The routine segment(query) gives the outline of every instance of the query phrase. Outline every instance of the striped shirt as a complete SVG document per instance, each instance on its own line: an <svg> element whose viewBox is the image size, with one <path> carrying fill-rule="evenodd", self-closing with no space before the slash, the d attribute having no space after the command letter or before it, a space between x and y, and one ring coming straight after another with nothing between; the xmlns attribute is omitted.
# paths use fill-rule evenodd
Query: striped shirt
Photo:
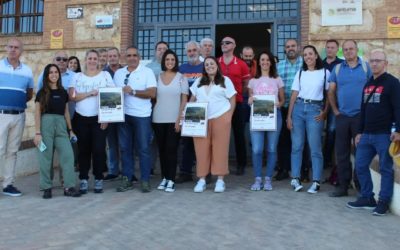
<svg viewBox="0 0 400 250"><path fill-rule="evenodd" d="M7 58L0 61L0 109L7 110L15 110L22 111L26 109L27 89L31 88L33 89L34 84L32 71L27 65L20 62L17 68L14 69L12 65L9 63Z"/></svg>
<svg viewBox="0 0 400 250"><path fill-rule="evenodd" d="M285 93L285 102L284 107L288 107L289 105L292 87L293 81L296 74L300 69L302 67L303 61L302 57L299 56L294 64L292 64L289 60L285 59L285 60L279 62L277 66L278 74L282 79L284 83Z"/></svg>

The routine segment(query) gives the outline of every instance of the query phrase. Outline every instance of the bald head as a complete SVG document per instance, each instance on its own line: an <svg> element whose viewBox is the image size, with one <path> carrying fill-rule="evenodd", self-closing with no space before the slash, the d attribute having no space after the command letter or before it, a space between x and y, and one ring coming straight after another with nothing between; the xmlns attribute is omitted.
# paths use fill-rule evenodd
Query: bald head
<svg viewBox="0 0 400 250"><path fill-rule="evenodd" d="M57 65L59 68L61 72L61 73L65 73L67 69L68 65L68 54L66 52L62 51L57 51L53 59L53 63Z"/></svg>
<svg viewBox="0 0 400 250"><path fill-rule="evenodd" d="M233 55L234 50L236 46L235 40L231 37L227 36L228 37L224 37L221 42L221 49L224 55Z"/></svg>
<svg viewBox="0 0 400 250"><path fill-rule="evenodd" d="M375 49L370 52L369 62L371 67L371 70L373 74L374 78L376 78L383 74L386 70L386 68L388 64L386 54L383 50L379 49Z"/></svg>

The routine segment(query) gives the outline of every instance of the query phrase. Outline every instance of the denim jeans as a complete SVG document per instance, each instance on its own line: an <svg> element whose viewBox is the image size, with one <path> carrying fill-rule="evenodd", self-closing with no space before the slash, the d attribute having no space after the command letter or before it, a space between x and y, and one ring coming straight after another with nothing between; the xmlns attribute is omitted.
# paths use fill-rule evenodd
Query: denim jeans
<svg viewBox="0 0 400 250"><path fill-rule="evenodd" d="M280 131L282 126L282 119L281 112L278 108L277 113L277 131L250 131L251 140L252 144L252 156L254 176L257 177L262 177L262 164L263 158L264 140L266 136L267 141L266 152L267 156L266 177L272 177L276 163L277 157L277 146L279 138Z"/></svg>
<svg viewBox="0 0 400 250"><path fill-rule="evenodd" d="M117 175L119 174L119 155L118 134L118 123L110 123L109 125L108 123L107 133L108 153L108 174Z"/></svg>
<svg viewBox="0 0 400 250"><path fill-rule="evenodd" d="M356 158L355 163L356 171L361 188L361 196L367 198L374 197L373 186L369 166L376 154L379 156L379 166L381 177L381 187L379 195L379 199L386 202L390 202L393 194L394 172L392 159L388 152L391 141L390 140L390 134L362 134L360 141L356 149Z"/></svg>
<svg viewBox="0 0 400 250"><path fill-rule="evenodd" d="M125 115L125 122L120 124L118 127L118 136L120 148L122 164L122 174L127 177L131 180L134 173L134 167L135 163L134 152L137 152L139 157L140 172L142 181L149 181L150 174L151 168L151 160L152 160L150 143L152 130L151 123L151 117L137 117ZM137 150L133 149L136 145Z"/></svg>
<svg viewBox="0 0 400 250"><path fill-rule="evenodd" d="M292 146L291 161L291 174L293 178L300 178L300 172L301 168L304 144L305 144L305 134L307 134L307 138L310 149L313 174L313 181L320 181L322 173L323 162L322 149L322 134L324 123L324 121L316 121L315 118L320 112L322 108L322 104L304 103L298 99L295 103L292 114L292 119L293 127L291 131Z"/></svg>

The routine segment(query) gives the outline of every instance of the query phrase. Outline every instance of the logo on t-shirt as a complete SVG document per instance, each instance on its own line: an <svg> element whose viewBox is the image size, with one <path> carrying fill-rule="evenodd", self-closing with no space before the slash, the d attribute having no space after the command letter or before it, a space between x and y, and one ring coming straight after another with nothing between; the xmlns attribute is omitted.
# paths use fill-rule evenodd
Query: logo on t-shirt
<svg viewBox="0 0 400 250"><path fill-rule="evenodd" d="M380 103L380 99L382 92L383 94L384 88L383 86L378 86L375 91L369 100L368 103ZM364 102L365 103L372 92L374 91L375 87L376 86L372 85L367 87L364 89L364 94L363 98Z"/></svg>

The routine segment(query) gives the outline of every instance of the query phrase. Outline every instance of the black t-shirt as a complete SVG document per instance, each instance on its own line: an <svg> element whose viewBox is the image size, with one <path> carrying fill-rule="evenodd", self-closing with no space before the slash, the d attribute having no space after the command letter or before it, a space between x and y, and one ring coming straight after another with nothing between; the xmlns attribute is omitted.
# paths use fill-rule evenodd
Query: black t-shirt
<svg viewBox="0 0 400 250"><path fill-rule="evenodd" d="M51 90L50 95L50 96L46 110L42 113L51 114L65 115L65 108L66 104L68 101L68 94L66 90L62 88L60 89ZM35 102L40 102L40 98L43 93L43 89L42 89L37 93L36 97Z"/></svg>

